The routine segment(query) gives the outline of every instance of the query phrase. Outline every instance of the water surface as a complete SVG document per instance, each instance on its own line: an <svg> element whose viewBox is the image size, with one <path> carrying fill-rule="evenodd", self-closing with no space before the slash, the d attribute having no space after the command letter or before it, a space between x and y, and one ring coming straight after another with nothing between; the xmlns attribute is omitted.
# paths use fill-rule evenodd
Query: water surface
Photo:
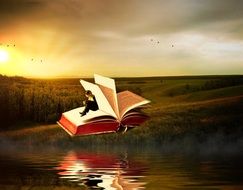
<svg viewBox="0 0 243 190"><path fill-rule="evenodd" d="M181 151L163 151L159 148L150 149L129 147L117 148L107 148L83 149L70 149L62 150L58 149L46 150L31 150L27 151L21 150L1 151L0 160L0 189L76 189L101 189L116 190L149 189L153 190L162 189L243 189L243 154L238 151L234 151L230 152L220 151L205 153L198 151L185 152Z"/></svg>

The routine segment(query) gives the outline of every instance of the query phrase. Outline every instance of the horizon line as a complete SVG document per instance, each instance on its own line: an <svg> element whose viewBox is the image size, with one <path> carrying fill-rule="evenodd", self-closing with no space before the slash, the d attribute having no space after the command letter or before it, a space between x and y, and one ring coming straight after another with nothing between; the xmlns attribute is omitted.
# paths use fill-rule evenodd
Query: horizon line
<svg viewBox="0 0 243 190"><path fill-rule="evenodd" d="M152 78L169 77L208 77L213 76L243 76L243 74L193 74L189 75L159 75L141 76L109 76L107 77L114 78ZM2 74L0 73L1 76L10 77L17 77L29 79L40 79L44 80L53 79L70 79L85 78L89 79L95 77L87 76L68 76L58 77L60 76L52 77L34 77L28 76L12 75L8 75ZM104 76L106 75L101 75Z"/></svg>

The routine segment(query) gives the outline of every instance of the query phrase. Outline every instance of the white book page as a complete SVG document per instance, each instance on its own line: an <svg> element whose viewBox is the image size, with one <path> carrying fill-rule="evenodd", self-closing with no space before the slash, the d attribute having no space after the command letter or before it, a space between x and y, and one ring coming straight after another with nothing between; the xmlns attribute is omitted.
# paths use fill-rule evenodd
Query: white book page
<svg viewBox="0 0 243 190"><path fill-rule="evenodd" d="M99 109L100 110L107 113L116 118L117 118L116 114L112 108L110 104L101 90L98 85L82 80L80 80L80 82L84 88L86 90L90 90L95 97L98 105Z"/></svg>
<svg viewBox="0 0 243 190"><path fill-rule="evenodd" d="M100 75L94 74L95 83L98 84L103 93L106 97L111 106L116 114L119 119L119 113L117 97L116 92L115 80L107 77L104 77Z"/></svg>
<svg viewBox="0 0 243 190"><path fill-rule="evenodd" d="M80 111L81 112L83 111L85 107L79 107L74 109L73 109L69 111L63 113L63 114L67 120L68 119L71 122L77 126L82 125L87 123L87 120L94 119L92 118L103 116L109 116L111 115L107 113L102 111L102 110L93 111L91 110L85 115L81 117Z"/></svg>
<svg viewBox="0 0 243 190"><path fill-rule="evenodd" d="M129 91L125 91L118 93L117 96L119 108L120 116L122 117L130 110L143 105L150 103L150 101L144 98Z"/></svg>

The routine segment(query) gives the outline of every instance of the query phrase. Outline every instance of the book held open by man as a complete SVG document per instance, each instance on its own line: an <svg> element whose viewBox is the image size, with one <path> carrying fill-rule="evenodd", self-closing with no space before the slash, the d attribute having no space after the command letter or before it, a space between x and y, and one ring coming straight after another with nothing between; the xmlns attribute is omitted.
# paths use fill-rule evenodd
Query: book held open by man
<svg viewBox="0 0 243 190"><path fill-rule="evenodd" d="M135 126L139 125L145 121L148 117L135 109L145 105L149 103L150 101L129 91L125 91L117 93L116 92L115 80L110 78L104 77L100 75L94 74L95 84L88 82L84 80L80 80L81 85L83 86L85 90L89 90L95 96L99 109L95 111L90 110L87 114L81 117L80 115L86 107L79 107L63 113L60 119L57 123L69 134L72 136L77 135L86 135L106 133L117 132L121 126Z"/></svg>

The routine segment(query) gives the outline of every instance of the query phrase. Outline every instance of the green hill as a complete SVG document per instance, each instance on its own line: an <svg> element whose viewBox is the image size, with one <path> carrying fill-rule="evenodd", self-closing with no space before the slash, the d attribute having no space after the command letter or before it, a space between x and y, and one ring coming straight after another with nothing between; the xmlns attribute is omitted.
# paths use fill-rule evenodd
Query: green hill
<svg viewBox="0 0 243 190"><path fill-rule="evenodd" d="M154 144L162 144L166 142L175 142L180 141L180 143L191 141L200 143L208 139L212 139L225 142L230 141L238 141L242 138L243 132L243 76L204 76L199 77L165 77L143 78L121 78L117 79L117 91L129 90L141 95L152 101L151 106L144 110L150 116L150 120L143 125L131 130L124 134L112 134L70 138L58 125L54 124L59 118L61 112L80 106L83 96L83 89L75 79L61 79L62 83L58 80L14 79L1 81L0 88L5 89L8 93L8 97L3 95L7 93L0 93L0 101L7 103L0 110L3 114L1 120L7 124L2 128L0 133L2 144L22 144L30 146L41 146L46 144L50 145L67 146L81 146L103 144L134 144L138 145L145 144L149 145Z"/></svg>

